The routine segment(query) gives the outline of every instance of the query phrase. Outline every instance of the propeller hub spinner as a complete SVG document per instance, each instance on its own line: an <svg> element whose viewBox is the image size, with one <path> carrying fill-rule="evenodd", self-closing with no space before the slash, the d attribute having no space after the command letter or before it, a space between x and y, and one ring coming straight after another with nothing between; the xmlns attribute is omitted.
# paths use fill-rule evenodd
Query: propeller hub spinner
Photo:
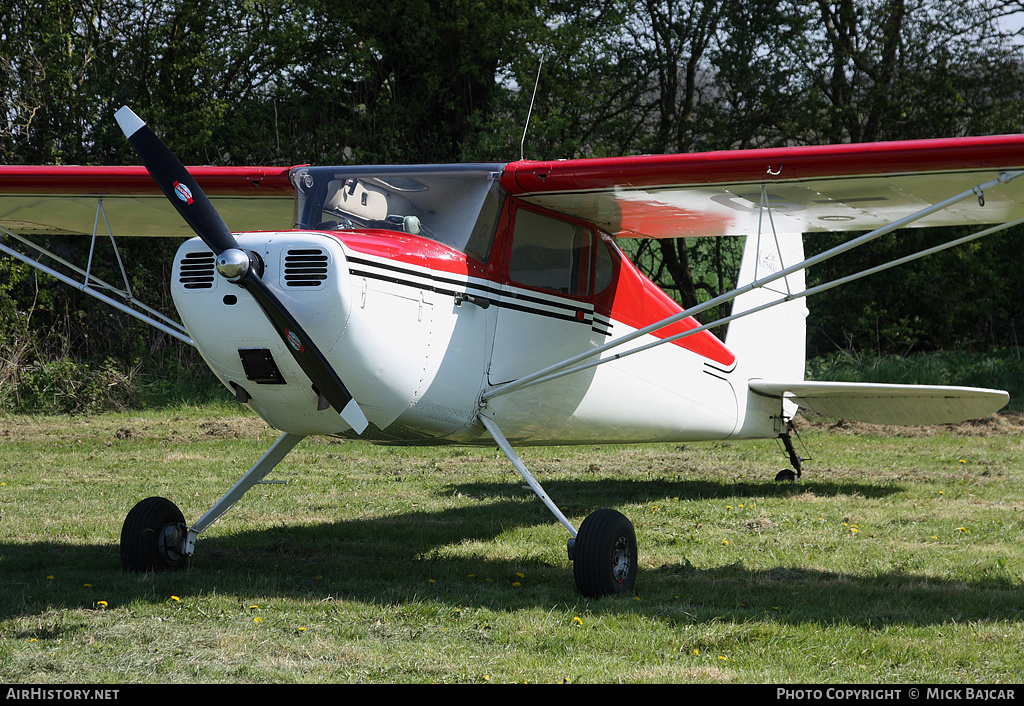
<svg viewBox="0 0 1024 706"><path fill-rule="evenodd" d="M250 259L247 253L238 248L232 248L222 252L217 258L216 265L218 272L223 276L230 281L235 282L245 276L251 265Z"/></svg>

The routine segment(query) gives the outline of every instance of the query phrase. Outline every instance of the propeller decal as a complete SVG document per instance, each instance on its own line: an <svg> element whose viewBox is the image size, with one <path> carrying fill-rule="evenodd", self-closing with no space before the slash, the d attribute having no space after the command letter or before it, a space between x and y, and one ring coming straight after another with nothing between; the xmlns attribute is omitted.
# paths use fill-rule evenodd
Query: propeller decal
<svg viewBox="0 0 1024 706"><path fill-rule="evenodd" d="M192 192L186 185L182 184L178 181L175 181L173 185L176 196L187 204L192 205L193 201Z"/></svg>
<svg viewBox="0 0 1024 706"><path fill-rule="evenodd" d="M286 331L286 338L288 343L292 348L294 350L300 353L304 352L304 348L300 338L292 331Z"/></svg>

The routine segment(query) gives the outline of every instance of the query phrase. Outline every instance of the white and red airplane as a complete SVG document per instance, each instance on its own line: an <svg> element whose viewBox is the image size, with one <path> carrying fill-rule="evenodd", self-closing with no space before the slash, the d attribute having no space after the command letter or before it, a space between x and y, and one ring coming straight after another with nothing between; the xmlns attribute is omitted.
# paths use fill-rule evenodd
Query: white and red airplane
<svg viewBox="0 0 1024 706"><path fill-rule="evenodd" d="M497 445L569 533L569 554L579 592L590 597L632 590L638 563L636 536L629 520L613 509L597 510L574 528L515 453L514 446L781 438L795 467L779 477L799 476L801 460L790 441L791 420L799 405L830 416L888 424L944 423L982 417L1006 405L1006 392L974 388L805 382L805 296L898 265L908 257L808 291L803 270L902 227L978 224L979 230L944 247L979 238L1024 220L1024 135L505 164L264 168L185 168L127 106L116 117L146 167L0 167L0 249L192 343L233 396L283 433L276 443L202 518L190 525L170 500L148 497L129 512L121 534L121 556L128 571L178 568L194 551L197 538L308 435L333 435L385 444ZM136 307L129 289L118 290L64 260L58 268L27 236L43 233L91 233L95 240L102 222L111 235L197 236L183 242L174 260L172 292L183 326ZM685 237L746 235L739 285L732 292L685 311L634 268L615 243L618 237ZM862 232L844 245L812 258L803 257L802 234L838 230ZM732 316L702 326L694 316L732 299ZM729 321L727 337L720 341L708 329Z"/></svg>

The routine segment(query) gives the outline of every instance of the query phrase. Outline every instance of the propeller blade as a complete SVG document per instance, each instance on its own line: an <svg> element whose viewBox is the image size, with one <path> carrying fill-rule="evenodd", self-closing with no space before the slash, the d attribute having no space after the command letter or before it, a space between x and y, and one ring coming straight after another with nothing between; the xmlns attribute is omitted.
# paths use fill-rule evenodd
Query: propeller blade
<svg viewBox="0 0 1024 706"><path fill-rule="evenodd" d="M188 224L219 257L226 250L239 248L229 229L191 175L178 159L143 121L128 106L123 106L114 114L118 124L152 176L175 208Z"/></svg>
<svg viewBox="0 0 1024 706"><path fill-rule="evenodd" d="M189 172L147 125L129 107L125 106L114 113L119 125L148 170L172 204L190 226L216 255L218 271L230 281L246 289L256 300L300 367L313 384L316 392L325 398L354 430L360 434L368 427L368 420L332 366L290 312L261 278L247 253L242 250L227 226Z"/></svg>

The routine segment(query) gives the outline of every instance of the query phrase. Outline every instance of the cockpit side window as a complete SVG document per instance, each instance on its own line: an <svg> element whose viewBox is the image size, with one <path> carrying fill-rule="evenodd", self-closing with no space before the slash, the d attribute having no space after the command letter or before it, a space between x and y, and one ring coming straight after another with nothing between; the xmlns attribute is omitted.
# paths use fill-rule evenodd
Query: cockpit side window
<svg viewBox="0 0 1024 706"><path fill-rule="evenodd" d="M579 225L520 208L515 217L509 271L509 277L515 283L576 296L586 296L590 289L590 264L594 236L592 231Z"/></svg>

